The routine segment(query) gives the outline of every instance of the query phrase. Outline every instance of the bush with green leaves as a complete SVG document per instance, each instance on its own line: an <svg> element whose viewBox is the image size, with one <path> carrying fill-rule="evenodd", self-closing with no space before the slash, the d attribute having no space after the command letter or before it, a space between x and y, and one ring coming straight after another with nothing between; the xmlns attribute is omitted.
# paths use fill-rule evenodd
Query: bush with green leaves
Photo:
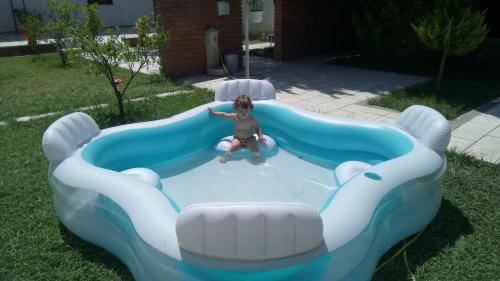
<svg viewBox="0 0 500 281"><path fill-rule="evenodd" d="M38 46L38 41L41 34L43 30L45 25L45 21L40 13L23 9L18 10L14 10L14 11L21 24L21 29L27 38L28 44L37 55L39 53Z"/></svg>
<svg viewBox="0 0 500 281"><path fill-rule="evenodd" d="M50 20L46 23L45 29L51 38L53 38L56 44L56 49L60 57L63 67L67 66L69 62L69 58L67 52L67 48L69 48L71 44L70 44L74 30L78 25L78 21L77 16L81 9L80 5L77 3L73 3L67 0L48 0L47 3L50 10Z"/></svg>
<svg viewBox="0 0 500 281"><path fill-rule="evenodd" d="M422 16L432 7L433 0L360 0L359 6L354 12L352 18L354 24L359 45L364 57L371 63L387 66L412 65L417 65L428 60L428 54L425 49L415 36L411 28L410 23Z"/></svg>
<svg viewBox="0 0 500 281"><path fill-rule="evenodd" d="M154 20L147 16L140 17L135 24L136 31L138 35L138 42L136 47L132 47L124 41L118 29L108 29L105 36L99 36L98 32L104 27L103 21L97 14L97 4L89 5L84 8L84 17L81 22L80 26L75 33L75 41L81 48L81 57L88 59L91 63L91 72L102 75L106 78L112 88L117 101L119 111L122 122L125 122L125 114L123 104L123 99L132 81L140 71L149 65L158 62L159 58L151 55L151 51L159 49L160 45L166 43L167 35L161 28L157 20ZM114 68L126 64L129 71L129 76L123 80L115 75Z"/></svg>
<svg viewBox="0 0 500 281"><path fill-rule="evenodd" d="M487 33L487 27L485 23L484 24L486 11L474 11L471 6L466 5L468 1L452 0L444 0L437 3L433 11L424 17L416 24L410 24L418 37L429 49L442 51L441 60L435 87L436 94L439 89L442 78L447 56L462 56L475 50L486 37Z"/></svg>

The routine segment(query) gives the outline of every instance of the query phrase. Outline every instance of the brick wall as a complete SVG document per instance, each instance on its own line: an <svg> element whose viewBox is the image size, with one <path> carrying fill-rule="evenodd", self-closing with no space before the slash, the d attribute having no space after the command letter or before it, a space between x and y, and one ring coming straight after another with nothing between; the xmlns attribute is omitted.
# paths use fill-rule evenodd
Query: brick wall
<svg viewBox="0 0 500 281"><path fill-rule="evenodd" d="M353 6L352 1L330 0L315 0L311 1L295 0L274 0L275 6L275 44L274 55L276 59L284 60L337 51L350 48L356 45L355 32L351 20Z"/></svg>
<svg viewBox="0 0 500 281"><path fill-rule="evenodd" d="M229 53L238 53L241 59L242 29L241 25L242 21L240 0L227 0L230 4L230 15L226 16L217 16L216 1L202 0L154 0L154 7L155 15L160 16L160 22L163 27L169 34L169 40L167 44L159 50L162 62L168 77L177 78L204 73L206 72L206 59L204 37L206 28L213 27L219 31L219 44L222 55Z"/></svg>

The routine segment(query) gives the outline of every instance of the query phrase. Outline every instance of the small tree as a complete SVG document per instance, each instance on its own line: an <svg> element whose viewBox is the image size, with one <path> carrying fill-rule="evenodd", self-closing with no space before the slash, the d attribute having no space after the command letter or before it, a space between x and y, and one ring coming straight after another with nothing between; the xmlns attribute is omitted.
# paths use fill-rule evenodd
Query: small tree
<svg viewBox="0 0 500 281"><path fill-rule="evenodd" d="M67 66L69 62L66 50L69 46L71 41L71 34L74 34L73 29L76 28L78 21L76 18L78 13L81 9L80 5L76 3L72 3L67 0L48 0L48 4L51 14L51 18L46 25L46 31L55 41L56 45L56 49L60 57L63 67Z"/></svg>
<svg viewBox="0 0 500 281"><path fill-rule="evenodd" d="M437 78L435 91L438 92L441 82L447 56L453 55L456 56L462 56L475 50L486 37L487 33L487 28L484 23L485 15L485 11L473 11L470 6L466 6L455 0L445 0L437 4L432 13L422 19L416 24L411 24L419 39L429 48L433 50L442 50L441 61Z"/></svg>
<svg viewBox="0 0 500 281"><path fill-rule="evenodd" d="M135 25L138 36L138 42L136 47L132 47L125 43L118 30L107 29L107 36L98 36L98 32L103 26L103 21L97 16L97 7L95 4L85 7L84 12L84 16L81 26L76 34L76 40L81 47L81 55L85 58L90 59L93 72L104 75L112 88L117 101L121 121L125 123L125 114L123 104L123 99L132 81L141 70L152 63L158 62L158 58L150 55L151 50L157 50L167 39L167 35L160 27L157 20L151 21L149 16L144 16L138 19ZM115 69L121 64L126 64L129 71L129 77L123 80L115 75Z"/></svg>

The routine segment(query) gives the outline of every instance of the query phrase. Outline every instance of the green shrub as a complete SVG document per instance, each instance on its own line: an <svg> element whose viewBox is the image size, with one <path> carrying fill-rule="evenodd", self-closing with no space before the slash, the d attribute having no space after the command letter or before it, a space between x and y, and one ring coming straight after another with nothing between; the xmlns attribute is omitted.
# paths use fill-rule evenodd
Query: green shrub
<svg viewBox="0 0 500 281"><path fill-rule="evenodd" d="M353 20L356 30L357 39L363 54L371 63L387 65L414 65L422 63L428 59L428 54L411 28L410 23L425 15L432 5L434 0L360 0L359 8L354 11Z"/></svg>
<svg viewBox="0 0 500 281"><path fill-rule="evenodd" d="M486 11L474 11L471 6L466 6L468 1L458 0L444 0L438 2L432 13L429 13L416 24L411 24L418 37L429 49L442 51L442 56L436 83L436 92L438 91L442 77L447 56L451 55L458 56L462 56L475 50L486 37L487 33L487 28L485 22L484 24Z"/></svg>
<svg viewBox="0 0 500 281"><path fill-rule="evenodd" d="M47 22L46 29L47 33L53 38L56 43L56 48L60 58L63 67L68 66L68 55L66 50L69 46L71 41L71 33L77 26L78 21L77 16L81 9L80 5L76 3L72 3L67 0L48 0L47 3L50 10L51 16L50 20Z"/></svg>

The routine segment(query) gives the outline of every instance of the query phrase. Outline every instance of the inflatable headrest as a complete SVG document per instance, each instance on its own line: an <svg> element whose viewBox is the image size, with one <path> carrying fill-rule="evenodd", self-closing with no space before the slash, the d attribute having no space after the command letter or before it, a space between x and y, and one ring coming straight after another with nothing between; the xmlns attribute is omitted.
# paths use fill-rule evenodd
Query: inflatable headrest
<svg viewBox="0 0 500 281"><path fill-rule="evenodd" d="M239 96L244 94L249 96L253 101L259 100L263 100L276 99L276 92L274 86L270 82L266 80L246 79L239 79L235 80L225 81L216 89L215 96L215 101L233 101Z"/></svg>
<svg viewBox="0 0 500 281"><path fill-rule="evenodd" d="M74 151L89 140L99 134L100 130L95 121L87 114L81 112L77 112L61 117L48 127L42 138L42 144L45 155L51 162L58 163L73 155Z"/></svg>
<svg viewBox="0 0 500 281"><path fill-rule="evenodd" d="M438 152L443 152L447 147L449 143L451 135L451 128L447 119L437 111L428 107L420 105L414 105L404 110L396 121L396 124L407 131L424 144L430 148Z"/></svg>
<svg viewBox="0 0 500 281"><path fill-rule="evenodd" d="M323 224L321 216L311 207L305 204L286 202L269 202L265 203L249 202L240 202L238 203L218 203L194 204L184 209L177 218L176 225L176 231L180 247L189 252L196 254L229 260L252 261L259 261L287 257L303 253L315 249L323 242Z"/></svg>

